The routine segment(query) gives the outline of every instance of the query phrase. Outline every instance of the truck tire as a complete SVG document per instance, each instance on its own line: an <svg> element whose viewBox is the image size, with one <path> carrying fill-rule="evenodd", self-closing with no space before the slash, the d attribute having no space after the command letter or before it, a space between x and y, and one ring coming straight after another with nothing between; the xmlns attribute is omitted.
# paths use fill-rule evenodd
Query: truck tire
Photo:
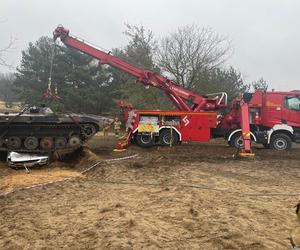
<svg viewBox="0 0 300 250"><path fill-rule="evenodd" d="M177 132L173 130L172 132L172 134L170 129L166 129L162 131L161 132L159 135L159 140L161 145L166 146L174 145L178 144L179 140L179 138Z"/></svg>
<svg viewBox="0 0 300 250"><path fill-rule="evenodd" d="M270 146L271 149L280 150L290 150L292 147L292 140L288 135L284 134L276 134L271 137Z"/></svg>
<svg viewBox="0 0 300 250"><path fill-rule="evenodd" d="M149 134L137 134L135 137L135 141L139 146L144 148L148 148L154 145L154 137Z"/></svg>
<svg viewBox="0 0 300 250"><path fill-rule="evenodd" d="M243 140L240 132L235 133L230 139L229 144L232 148L233 147L240 149L243 148Z"/></svg>

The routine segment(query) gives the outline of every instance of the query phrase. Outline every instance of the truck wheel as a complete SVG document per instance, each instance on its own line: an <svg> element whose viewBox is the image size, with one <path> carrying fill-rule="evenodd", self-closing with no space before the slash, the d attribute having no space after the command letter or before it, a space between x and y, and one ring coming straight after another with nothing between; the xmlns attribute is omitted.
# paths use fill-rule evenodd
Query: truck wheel
<svg viewBox="0 0 300 250"><path fill-rule="evenodd" d="M149 134L138 134L135 136L135 140L138 145L142 147L146 148L150 147L154 145L154 137Z"/></svg>
<svg viewBox="0 0 300 250"><path fill-rule="evenodd" d="M173 130L171 134L171 130L167 129L168 130L164 130L160 133L159 138L160 144L164 146L174 145L178 144L179 138L177 133Z"/></svg>
<svg viewBox="0 0 300 250"><path fill-rule="evenodd" d="M237 133L233 135L230 140L229 143L230 146L233 147L240 149L243 148L243 137L242 139L241 133Z"/></svg>
<svg viewBox="0 0 300 250"><path fill-rule="evenodd" d="M276 134L271 137L270 146L270 148L277 150L290 150L292 146L292 142L291 138L288 135L284 134Z"/></svg>

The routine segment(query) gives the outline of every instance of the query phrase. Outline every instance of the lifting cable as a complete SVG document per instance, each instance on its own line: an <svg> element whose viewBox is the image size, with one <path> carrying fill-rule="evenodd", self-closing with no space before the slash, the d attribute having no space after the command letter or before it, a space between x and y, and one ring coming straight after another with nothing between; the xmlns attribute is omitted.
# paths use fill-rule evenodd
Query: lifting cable
<svg viewBox="0 0 300 250"><path fill-rule="evenodd" d="M48 83L48 90L51 91L52 79L53 67L55 54L56 50L55 51L56 43L54 42L51 49L50 62L50 69Z"/></svg>
<svg viewBox="0 0 300 250"><path fill-rule="evenodd" d="M24 106L26 107L22 110L15 116L10 120L7 117L8 121L2 129L1 128L0 140L0 142L7 133L8 133L9 127L15 120L27 111L30 107L31 106ZM56 45L54 42L51 48L50 61L50 69L48 83L48 87L47 91L50 91L51 94L52 80L52 76L54 60L55 55L56 51ZM55 92L57 95L57 84L55 88Z"/></svg>
<svg viewBox="0 0 300 250"><path fill-rule="evenodd" d="M59 99L58 94L57 84L55 84L54 94L53 95L52 86L52 82L53 68L56 52L56 42L53 42L51 49L50 60L50 68L48 82L47 93L50 97L54 97L55 99Z"/></svg>
<svg viewBox="0 0 300 250"><path fill-rule="evenodd" d="M68 112L65 107L65 103L63 101L58 95L58 90L57 83L55 84L54 95L53 93L52 86L52 82L53 68L56 52L56 46L59 46L55 43L57 42L53 42L51 50L50 61L50 70L49 74L47 91L46 91L49 96L49 97L54 98L50 100L52 101L53 99L61 104L62 104L64 111L70 118L80 129L84 130L84 127L81 126L71 114L71 113Z"/></svg>
<svg viewBox="0 0 300 250"><path fill-rule="evenodd" d="M10 125L19 117L27 111L30 107L29 105L22 110L15 116L14 116L10 121L8 116L8 121L5 125L1 130L0 137L0 141L2 141L3 137L8 133ZM51 93L51 87L52 83L51 82L53 67L55 52L55 43L53 43L53 45L51 49L50 62L50 69L48 85L47 93L50 93L48 92L49 90L51 95L52 91ZM57 94L57 84L55 90Z"/></svg>

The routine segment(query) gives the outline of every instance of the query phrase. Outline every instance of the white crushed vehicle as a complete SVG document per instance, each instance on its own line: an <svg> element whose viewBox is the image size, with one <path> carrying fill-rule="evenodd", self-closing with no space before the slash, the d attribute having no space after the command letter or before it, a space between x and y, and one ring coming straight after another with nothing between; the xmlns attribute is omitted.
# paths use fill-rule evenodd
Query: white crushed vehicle
<svg viewBox="0 0 300 250"><path fill-rule="evenodd" d="M15 168L23 168L27 169L27 167L40 166L45 165L49 163L49 155L41 155L35 154L21 153L15 152L11 151L13 152L9 152L7 156L7 160L8 166Z"/></svg>

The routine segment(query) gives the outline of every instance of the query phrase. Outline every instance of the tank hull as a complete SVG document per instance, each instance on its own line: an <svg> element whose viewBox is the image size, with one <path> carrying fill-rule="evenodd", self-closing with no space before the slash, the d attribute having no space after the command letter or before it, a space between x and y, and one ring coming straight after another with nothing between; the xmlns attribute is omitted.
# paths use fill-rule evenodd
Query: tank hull
<svg viewBox="0 0 300 250"><path fill-rule="evenodd" d="M49 153L58 152L72 152L80 147L89 139L105 126L113 120L105 117L92 115L70 114L55 114L48 108L35 108L32 110L28 109L19 113L0 113L0 151L30 152L36 153L45 152Z"/></svg>

